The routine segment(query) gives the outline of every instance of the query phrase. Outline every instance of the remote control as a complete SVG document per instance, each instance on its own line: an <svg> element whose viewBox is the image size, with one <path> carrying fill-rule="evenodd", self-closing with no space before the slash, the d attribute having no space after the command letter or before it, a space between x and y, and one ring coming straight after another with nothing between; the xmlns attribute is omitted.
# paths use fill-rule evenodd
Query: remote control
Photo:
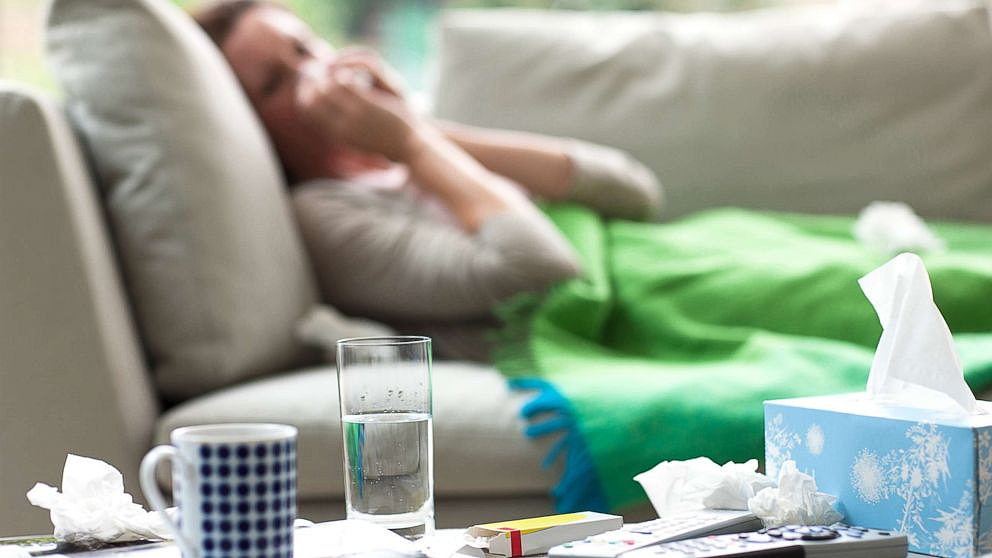
<svg viewBox="0 0 992 558"><path fill-rule="evenodd" d="M607 532L578 541L558 545L550 549L548 553L549 558L613 558L636 549L667 542L708 535L745 532L753 531L761 527L761 522L751 512L734 510L715 510L707 509L665 516L658 519L641 523L626 525L621 529Z"/></svg>
<svg viewBox="0 0 992 558"><path fill-rule="evenodd" d="M908 551L908 539L904 534L839 524L828 526L806 526L790 525L778 528L762 529L756 532L711 536L661 544L624 553L623 558L873 558L905 558Z"/></svg>

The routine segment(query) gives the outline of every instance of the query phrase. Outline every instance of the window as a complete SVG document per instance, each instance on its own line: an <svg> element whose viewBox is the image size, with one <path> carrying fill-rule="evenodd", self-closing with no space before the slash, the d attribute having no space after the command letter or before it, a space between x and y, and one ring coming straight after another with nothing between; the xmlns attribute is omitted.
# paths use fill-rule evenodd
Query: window
<svg viewBox="0 0 992 558"><path fill-rule="evenodd" d="M281 0L335 45L358 43L376 48L406 79L412 91L421 90L425 87L424 75L432 52L431 37L433 22L443 8L520 7L550 9L613 10L723 11L740 10L772 5L809 2L814 0ZM44 62L42 30L45 6L44 0L0 0L0 78L25 82L48 89L54 89L53 80ZM172 0L186 9L204 0Z"/></svg>
<svg viewBox="0 0 992 558"><path fill-rule="evenodd" d="M42 29L45 3L40 0L0 0L0 79L24 82L48 89L53 87L52 78L43 60Z"/></svg>

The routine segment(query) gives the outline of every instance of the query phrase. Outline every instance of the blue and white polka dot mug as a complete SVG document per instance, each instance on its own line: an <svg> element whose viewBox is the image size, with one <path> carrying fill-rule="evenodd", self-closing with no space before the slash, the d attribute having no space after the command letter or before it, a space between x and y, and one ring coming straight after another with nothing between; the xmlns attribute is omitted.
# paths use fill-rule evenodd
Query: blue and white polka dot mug
<svg viewBox="0 0 992 558"><path fill-rule="evenodd" d="M166 506L156 478L156 468L163 458L170 458L173 466L173 500L179 511L179 523L170 522L184 558L250 557L255 558L293 558L293 526L296 516L296 428L287 425L246 423L191 426L174 430L171 435L172 445L155 446L143 459L140 469L140 480L143 491L154 509L163 510Z"/></svg>

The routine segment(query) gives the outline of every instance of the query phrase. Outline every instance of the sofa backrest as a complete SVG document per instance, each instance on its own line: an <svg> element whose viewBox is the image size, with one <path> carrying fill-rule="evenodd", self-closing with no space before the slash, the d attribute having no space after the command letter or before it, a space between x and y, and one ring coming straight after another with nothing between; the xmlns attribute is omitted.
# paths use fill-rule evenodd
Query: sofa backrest
<svg viewBox="0 0 992 558"><path fill-rule="evenodd" d="M47 23L47 47L55 76L65 89L67 109L92 157L141 332L161 394L169 400L178 401L255 376L292 369L317 357L293 336L296 323L317 301L311 270L292 219L280 169L262 127L221 53L193 21L169 0L53 0Z"/></svg>
<svg viewBox="0 0 992 558"><path fill-rule="evenodd" d="M714 206L736 206L779 210L852 213L875 200L906 201L925 217L992 221L992 36L984 0L910 0L898 2L855 1L727 14L688 14L509 11L450 11L441 22L439 77L434 97L437 116L474 124L573 136L625 148L656 171L666 192L666 218Z"/></svg>

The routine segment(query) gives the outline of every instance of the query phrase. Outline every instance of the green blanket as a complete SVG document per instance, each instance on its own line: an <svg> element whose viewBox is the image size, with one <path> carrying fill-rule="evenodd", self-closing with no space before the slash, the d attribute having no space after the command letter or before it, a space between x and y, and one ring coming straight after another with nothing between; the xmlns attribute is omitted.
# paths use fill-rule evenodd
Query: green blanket
<svg viewBox="0 0 992 558"><path fill-rule="evenodd" d="M501 309L506 324L496 356L497 366L520 387L543 390L522 412L533 420L529 436L563 434L549 461L564 450L565 472L555 494L559 510L616 509L645 499L632 477L662 461L707 456L719 462L763 456L763 400L863 390L881 328L872 307L862 293L856 279L889 260L862 247L851 237L852 219L716 210L664 225L602 220L588 210L570 206L548 208L548 214L581 254L586 276L560 285L544 296L516 299ZM992 386L992 227L948 224L932 227L948 243L948 252L924 256L938 305L953 332L969 384L977 391Z"/></svg>

